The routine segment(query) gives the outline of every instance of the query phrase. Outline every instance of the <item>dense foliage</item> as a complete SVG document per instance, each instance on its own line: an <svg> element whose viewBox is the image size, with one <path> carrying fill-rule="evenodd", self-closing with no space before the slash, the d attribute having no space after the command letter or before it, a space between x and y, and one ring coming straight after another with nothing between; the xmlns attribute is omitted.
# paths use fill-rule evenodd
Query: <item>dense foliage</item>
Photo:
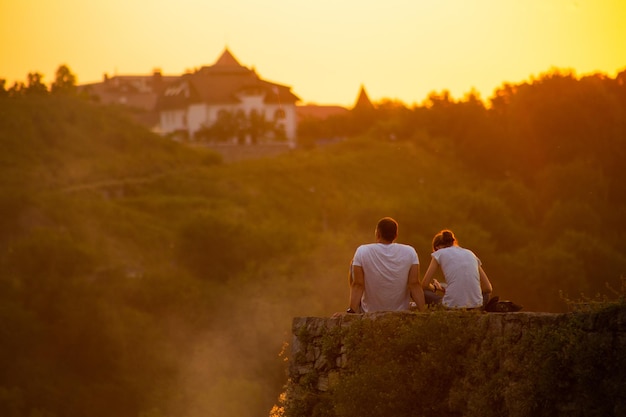
<svg viewBox="0 0 626 417"><path fill-rule="evenodd" d="M458 102L433 94L424 105L409 109L396 103L381 103L361 126L356 113L343 129L355 134L366 125L367 131L331 146L296 151L279 157L223 164L215 153L165 140L130 122L120 109L100 107L67 94L46 94L38 77L31 79L32 95L19 88L0 97L0 321L0 361L0 414L8 416L185 416L260 415L271 408L286 378L279 352L289 337L292 316L325 315L344 310L347 299L347 266L357 245L372 240L376 221L387 214L400 222L400 241L415 245L424 269L429 259L431 236L448 227L481 258L499 296L524 304L525 310L561 311L566 308L560 293L611 296L626 268L623 238L626 234L626 193L619 168L626 148L626 86L623 73L615 79L599 76L577 79L567 74L551 74L529 83L501 88L488 108L473 96ZM71 91L72 79L65 70L58 74L58 91Z"/></svg>
<svg viewBox="0 0 626 417"><path fill-rule="evenodd" d="M305 417L341 417L345 416L396 417L496 417L513 415L522 417L585 416L622 416L626 410L626 395L623 391L623 382L626 377L626 357L623 353L623 335L626 306L623 298L618 302L602 304L590 310L545 319L539 316L522 317L506 321L475 312L431 312L426 320L414 316L394 314L358 319L327 329L316 348L330 364L345 353L345 367L326 391L317 391L317 367L304 374L273 411L272 416ZM301 344L306 345L312 341L305 327L296 335Z"/></svg>

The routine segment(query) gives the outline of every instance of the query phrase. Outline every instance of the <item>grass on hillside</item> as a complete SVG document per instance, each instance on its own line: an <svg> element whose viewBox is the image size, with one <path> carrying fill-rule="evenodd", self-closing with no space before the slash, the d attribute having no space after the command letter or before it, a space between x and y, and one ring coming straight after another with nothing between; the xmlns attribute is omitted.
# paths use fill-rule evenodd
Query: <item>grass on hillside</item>
<svg viewBox="0 0 626 417"><path fill-rule="evenodd" d="M626 264L626 255L597 237L597 229L605 230L603 211L583 223L586 229L571 229L569 217L555 213L563 229L546 233L542 210L551 202L516 178L484 179L458 157L445 152L454 142L424 136L418 141L382 141L366 137L314 149L300 149L280 156L226 164L213 152L166 140L135 125L120 111L70 99L42 98L0 99L0 163L0 269L0 316L8 331L1 334L0 355L8 367L0 385L6 407L20 409L23 415L39 409L58 415L106 415L123 410L134 415L164 416L193 414L222 415L212 404L244 416L271 409L284 382L284 365L278 355L289 336L293 316L326 316L345 309L348 299L347 268L357 246L374 240L374 225L382 216L394 216L400 223L399 241L415 246L424 272L430 257L432 236L444 227L454 230L461 243L478 254L500 297L524 305L526 310L555 311L565 308L558 291L591 293L597 282L611 281L610 272ZM69 397L80 385L81 393ZM88 404L104 404L96 410Z"/></svg>

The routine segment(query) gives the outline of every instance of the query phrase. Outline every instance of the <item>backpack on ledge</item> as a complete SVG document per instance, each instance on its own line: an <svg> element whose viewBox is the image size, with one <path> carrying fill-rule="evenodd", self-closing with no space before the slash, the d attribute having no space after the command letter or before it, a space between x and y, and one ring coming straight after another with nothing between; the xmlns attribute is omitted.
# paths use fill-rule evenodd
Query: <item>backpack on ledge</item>
<svg viewBox="0 0 626 417"><path fill-rule="evenodd" d="M512 312L516 312L522 310L523 306L508 300L500 300L498 296L493 296L495 297L490 298L484 309L487 312L497 312L501 313Z"/></svg>

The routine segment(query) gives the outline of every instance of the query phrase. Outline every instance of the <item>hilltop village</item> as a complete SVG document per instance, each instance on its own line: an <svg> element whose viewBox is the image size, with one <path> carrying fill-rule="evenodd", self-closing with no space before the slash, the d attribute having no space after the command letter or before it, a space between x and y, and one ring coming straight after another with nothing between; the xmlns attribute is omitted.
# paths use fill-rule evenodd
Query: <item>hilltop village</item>
<svg viewBox="0 0 626 417"><path fill-rule="evenodd" d="M205 141L239 144L254 144L268 141L295 144L298 123L304 120L322 120L347 113L351 110L341 106L299 105L300 99L287 85L265 80L258 75L255 69L242 65L226 47L215 63L181 75L163 75L159 69L148 75L104 75L102 82L77 86L81 92L104 104L118 104L129 108L137 120L157 133L170 136L178 140ZM373 106L362 85L353 108Z"/></svg>

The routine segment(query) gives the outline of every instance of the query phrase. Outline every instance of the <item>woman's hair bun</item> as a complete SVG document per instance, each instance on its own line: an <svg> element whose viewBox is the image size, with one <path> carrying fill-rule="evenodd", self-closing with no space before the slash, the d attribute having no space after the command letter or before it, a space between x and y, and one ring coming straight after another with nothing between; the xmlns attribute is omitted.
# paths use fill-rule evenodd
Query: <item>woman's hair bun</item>
<svg viewBox="0 0 626 417"><path fill-rule="evenodd" d="M452 244L455 240L455 238L452 232L448 230L444 230L442 233L442 242L445 244Z"/></svg>

